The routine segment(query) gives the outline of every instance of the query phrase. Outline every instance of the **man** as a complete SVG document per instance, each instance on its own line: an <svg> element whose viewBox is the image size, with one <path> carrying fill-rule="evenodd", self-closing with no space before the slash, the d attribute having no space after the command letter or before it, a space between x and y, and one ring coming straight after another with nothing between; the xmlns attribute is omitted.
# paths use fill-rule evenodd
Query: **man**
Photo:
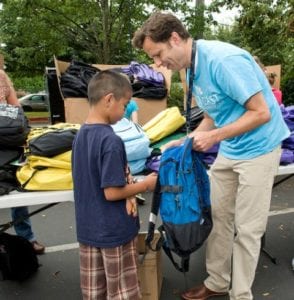
<svg viewBox="0 0 294 300"><path fill-rule="evenodd" d="M194 140L193 148L198 151L204 151L220 141L219 155L211 168L211 196L214 227L208 240L206 252L206 265L209 276L202 284L183 293L181 298L189 300L203 300L211 297L224 295L230 292L230 299L237 300L253 299L251 289L259 256L261 238L265 231L270 204L272 184L279 165L281 141L287 137L289 133L265 75L248 52L232 45L217 41L198 40L196 43L195 66L191 71L193 40L180 21L171 14L155 12L134 35L133 45L143 50L158 65L176 71L186 68L190 72L194 72L192 91L199 105L205 112L204 118L195 131L189 134ZM170 146L181 143L181 140L167 144Z"/></svg>

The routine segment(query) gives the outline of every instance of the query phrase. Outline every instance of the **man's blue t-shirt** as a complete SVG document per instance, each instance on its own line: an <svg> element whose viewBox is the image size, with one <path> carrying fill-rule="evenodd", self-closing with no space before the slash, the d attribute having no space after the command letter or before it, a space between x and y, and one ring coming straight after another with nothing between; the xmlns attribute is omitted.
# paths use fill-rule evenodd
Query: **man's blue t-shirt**
<svg viewBox="0 0 294 300"><path fill-rule="evenodd" d="M127 163L126 154L123 142L114 132L111 126L106 124L85 124L80 129L75 138L72 151L72 171L74 187L75 212L76 216L77 236L78 242L88 245L101 248L107 248L116 247L129 242L138 234L139 228L139 222L138 217L128 216L126 209L126 200L124 199L117 201L107 201L104 195L104 188L109 187L123 187L126 183L126 175Z"/></svg>
<svg viewBox="0 0 294 300"><path fill-rule="evenodd" d="M269 108L271 115L271 120L267 123L260 126L244 134L222 141L220 146L219 153L228 158L233 159L250 159L268 153L274 149L289 135L289 131L284 121L279 107L275 99L268 81L265 75L261 69L256 63L251 55L246 51L230 44L216 41L197 40L196 65L193 86L193 94L195 95L197 103L214 121L217 128L220 128L233 122L240 118L246 111L245 105L247 100L258 92L262 92Z"/></svg>

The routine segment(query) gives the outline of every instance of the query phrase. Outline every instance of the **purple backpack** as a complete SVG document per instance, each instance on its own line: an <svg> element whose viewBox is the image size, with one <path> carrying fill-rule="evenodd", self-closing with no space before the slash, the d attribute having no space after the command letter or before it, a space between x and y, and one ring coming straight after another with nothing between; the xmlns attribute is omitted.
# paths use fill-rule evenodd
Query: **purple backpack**
<svg viewBox="0 0 294 300"><path fill-rule="evenodd" d="M289 129L292 133L294 130L294 105L285 107L286 106L282 105L280 106L283 117L286 123L289 128Z"/></svg>
<svg viewBox="0 0 294 300"><path fill-rule="evenodd" d="M160 164L160 161L161 155L157 155L159 156L154 156L147 159L146 164L146 169L147 169L154 172L158 172Z"/></svg>
<svg viewBox="0 0 294 300"><path fill-rule="evenodd" d="M290 164L294 162L294 152L288 149L282 149L282 152L280 160L280 164L282 165L286 165Z"/></svg>
<svg viewBox="0 0 294 300"><path fill-rule="evenodd" d="M135 81L141 81L146 82L155 86L163 86L165 82L163 74L154 70L154 69L149 66L145 64L140 64L136 61L132 61L128 67L123 67L121 71L129 76L133 76L135 79Z"/></svg>
<svg viewBox="0 0 294 300"><path fill-rule="evenodd" d="M216 143L218 144L215 144L210 148L206 151L202 153L203 155L203 161L208 165L212 165L216 158L219 148L220 143Z"/></svg>

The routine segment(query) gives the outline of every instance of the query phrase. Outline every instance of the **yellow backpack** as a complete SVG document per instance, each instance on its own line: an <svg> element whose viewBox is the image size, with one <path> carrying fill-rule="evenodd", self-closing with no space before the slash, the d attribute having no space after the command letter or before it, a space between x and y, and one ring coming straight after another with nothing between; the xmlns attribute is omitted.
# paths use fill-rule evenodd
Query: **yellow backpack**
<svg viewBox="0 0 294 300"><path fill-rule="evenodd" d="M185 124L186 120L184 116L182 116L180 112L178 107L172 107L166 109L158 114L144 125L143 128L151 142L152 143L156 142L169 135L173 133L184 124Z"/></svg>
<svg viewBox="0 0 294 300"><path fill-rule="evenodd" d="M80 129L80 124L60 123L58 124L42 127L35 127L31 129L27 139L27 146L25 147L26 163L17 170L16 177L20 184L22 189L35 191L56 190L69 190L73 188L71 164L71 145L68 143L73 139L74 133ZM59 134L67 133L65 131L73 131L69 136L69 141L64 140ZM63 148L66 141L68 145L64 151ZM50 155L45 153L53 153Z"/></svg>
<svg viewBox="0 0 294 300"><path fill-rule="evenodd" d="M68 190L73 189L72 175L71 170L71 151L68 151L50 158L41 156L30 155L27 159L27 163L23 166L17 171L16 176L21 186L25 190Z"/></svg>

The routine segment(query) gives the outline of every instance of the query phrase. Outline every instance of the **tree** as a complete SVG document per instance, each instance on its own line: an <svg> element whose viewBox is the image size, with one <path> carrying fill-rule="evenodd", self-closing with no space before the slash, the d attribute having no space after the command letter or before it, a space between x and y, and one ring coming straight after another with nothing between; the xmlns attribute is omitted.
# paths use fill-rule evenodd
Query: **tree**
<svg viewBox="0 0 294 300"><path fill-rule="evenodd" d="M261 1L239 0L224 0L222 1L213 1L209 8L211 12L218 12L221 7L229 9L238 8L239 13L234 24L231 29L230 36L230 41L237 45L246 49L254 55L258 55L265 65L282 64L282 87L285 86L287 81L293 79L294 62L293 57L294 50L293 27L294 12L290 1L284 0L265 0ZM290 101L294 102L294 99L286 99L286 102L290 103Z"/></svg>
<svg viewBox="0 0 294 300"><path fill-rule="evenodd" d="M139 27L150 13L150 8L159 9L168 9L174 12L194 11L183 0L179 1L153 0L149 1L131 0L66 0L62 1L50 0L11 0L2 2L4 6L0 12L0 34L1 40L6 46L2 49L8 69L20 72L42 72L45 66L53 60L53 55L66 59L74 58L93 63L116 64L129 63L133 58L133 52L131 44L131 38L135 28Z"/></svg>
<svg viewBox="0 0 294 300"><path fill-rule="evenodd" d="M100 63L116 63L120 60L124 63L130 52L130 15L135 1L107 1L103 0L99 1L83 0L60 1L48 0L11 0L4 3L0 16L0 33L2 41L7 45L4 49L6 60L10 66L17 70L33 70L40 71L52 59L54 54L66 58L70 58L77 57L84 60Z"/></svg>

